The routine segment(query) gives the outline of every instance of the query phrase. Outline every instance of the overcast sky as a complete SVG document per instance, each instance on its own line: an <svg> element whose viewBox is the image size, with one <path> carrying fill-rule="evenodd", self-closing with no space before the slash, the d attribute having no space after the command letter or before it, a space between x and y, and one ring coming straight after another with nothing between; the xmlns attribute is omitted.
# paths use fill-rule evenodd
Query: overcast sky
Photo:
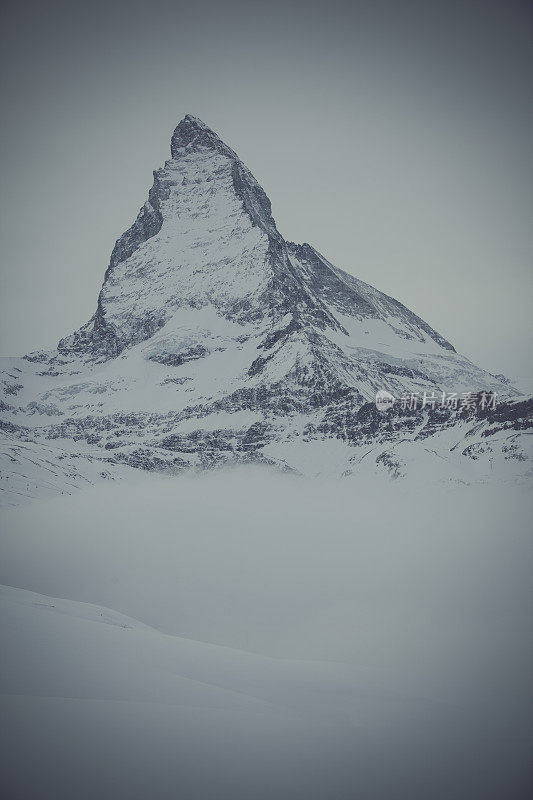
<svg viewBox="0 0 533 800"><path fill-rule="evenodd" d="M91 316L114 242L132 222L152 182L152 171L168 159L171 130L187 112L202 118L239 154L269 194L280 233L290 240L310 242L332 262L399 299L455 344L456 348L489 370L529 379L533 183L531 77L533 4L524 0L368 0L350 3L224 2L181 3L168 0L119 0L24 2L4 2L0 53L2 98L0 255L1 261L0 355L17 355L54 345Z"/></svg>

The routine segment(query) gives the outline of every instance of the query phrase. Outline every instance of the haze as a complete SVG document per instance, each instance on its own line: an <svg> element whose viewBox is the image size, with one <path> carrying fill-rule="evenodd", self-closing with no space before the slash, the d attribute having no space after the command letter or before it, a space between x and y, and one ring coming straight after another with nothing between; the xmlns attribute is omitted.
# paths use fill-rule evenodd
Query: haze
<svg viewBox="0 0 533 800"><path fill-rule="evenodd" d="M115 239L130 225L146 197L154 170L168 158L171 131L186 112L199 116L235 149L267 191L280 232L288 239L310 242L333 262L402 301L483 368L507 374L523 387L529 385L532 175L531 145L531 5L517 0L474 2L314 2L258 4L239 2L189 4L160 0L150 3L96 0L92 2L5 3L2 14L2 165L0 354L16 355L49 347L90 318Z"/></svg>

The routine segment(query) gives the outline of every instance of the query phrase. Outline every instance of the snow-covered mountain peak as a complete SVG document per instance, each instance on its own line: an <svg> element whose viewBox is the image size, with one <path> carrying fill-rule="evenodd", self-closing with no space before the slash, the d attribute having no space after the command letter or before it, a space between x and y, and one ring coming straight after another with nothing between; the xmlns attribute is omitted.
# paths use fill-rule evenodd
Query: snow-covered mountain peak
<svg viewBox="0 0 533 800"><path fill-rule="evenodd" d="M171 158L154 174L153 184L135 222L115 243L93 317L80 330L60 341L57 352L31 354L24 359L10 360L2 381L5 398L0 404L0 423L15 442L21 435L26 446L8 445L10 465L28 451L29 463L53 463L53 470L62 473L44 440L59 439L91 462L131 466L169 471L248 461L268 463L306 473L357 473L363 460L398 474L407 472L412 447L426 450L421 442L446 428L446 435L431 446L453 476L467 458L473 460L487 450L485 436L509 428L513 435L498 436L507 453L499 460L520 462L523 454L516 440L530 412L528 404L514 405L491 423L485 415L468 422L458 407L441 413L436 409L380 415L373 403L377 390L386 390L398 398L408 394L497 392L505 401L517 394L507 382L473 365L434 329L399 302L330 263L314 246L286 241L277 230L267 195L237 155L203 122L187 114L172 133ZM456 452L462 437L476 432L468 446ZM401 443L402 455L390 455Z"/></svg>
<svg viewBox="0 0 533 800"><path fill-rule="evenodd" d="M174 130L171 140L171 154L172 158L179 158L183 153L184 148L202 147L212 149L230 158L237 159L237 155L220 138L217 134L213 131L202 121L193 115L187 114L180 122Z"/></svg>
<svg viewBox="0 0 533 800"><path fill-rule="evenodd" d="M201 121L189 115L179 123L172 137L172 158L154 173L154 182L147 199L134 223L116 242L100 293L96 314L85 327L60 342L59 349L63 352L83 352L111 358L138 342L149 338L166 325L178 310L210 305L227 318L248 321L268 314L269 304L264 295L274 276L269 256L272 238L282 242L271 215L270 202L256 180L231 149Z"/></svg>

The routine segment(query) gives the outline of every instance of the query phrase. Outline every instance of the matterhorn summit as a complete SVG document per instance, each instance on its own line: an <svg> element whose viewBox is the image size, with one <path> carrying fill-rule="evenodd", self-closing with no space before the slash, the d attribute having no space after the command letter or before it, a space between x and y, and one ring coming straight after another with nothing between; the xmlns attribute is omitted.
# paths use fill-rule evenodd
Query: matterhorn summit
<svg viewBox="0 0 533 800"><path fill-rule="evenodd" d="M309 244L287 242L278 232L267 195L234 151L199 119L187 114L171 135L171 157L154 175L152 185L134 223L115 243L93 317L76 332L60 341L56 352L34 352L22 358L3 359L1 417L5 501L13 504L24 498L69 492L88 483L127 476L133 468L168 473L255 462L298 474L342 476L354 481L361 472L397 478L428 474L440 481L520 480L528 468L522 433L530 424L531 405L500 376L490 375L456 352L452 344L399 302L335 266ZM377 392L386 392L395 399L384 409L375 404Z"/></svg>

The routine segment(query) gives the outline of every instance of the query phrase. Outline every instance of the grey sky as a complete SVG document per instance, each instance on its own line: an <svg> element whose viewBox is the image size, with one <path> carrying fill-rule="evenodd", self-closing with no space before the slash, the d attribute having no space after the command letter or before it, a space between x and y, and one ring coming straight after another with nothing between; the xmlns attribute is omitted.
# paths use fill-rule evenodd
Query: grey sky
<svg viewBox="0 0 533 800"><path fill-rule="evenodd" d="M187 112L200 117L236 150L269 194L279 230L287 239L310 242L333 262L405 303L482 367L526 380L531 374L529 353L533 190L531 149L533 118L530 93L532 4L515 0L453 0L428 2L381 0L349 3L205 2L196 6L167 0L87 2L4 2L1 49L2 126L1 130L2 204L0 223L1 288L0 353L8 356L51 347L91 316L114 242L133 220L151 185L151 172L168 158L171 131Z"/></svg>

